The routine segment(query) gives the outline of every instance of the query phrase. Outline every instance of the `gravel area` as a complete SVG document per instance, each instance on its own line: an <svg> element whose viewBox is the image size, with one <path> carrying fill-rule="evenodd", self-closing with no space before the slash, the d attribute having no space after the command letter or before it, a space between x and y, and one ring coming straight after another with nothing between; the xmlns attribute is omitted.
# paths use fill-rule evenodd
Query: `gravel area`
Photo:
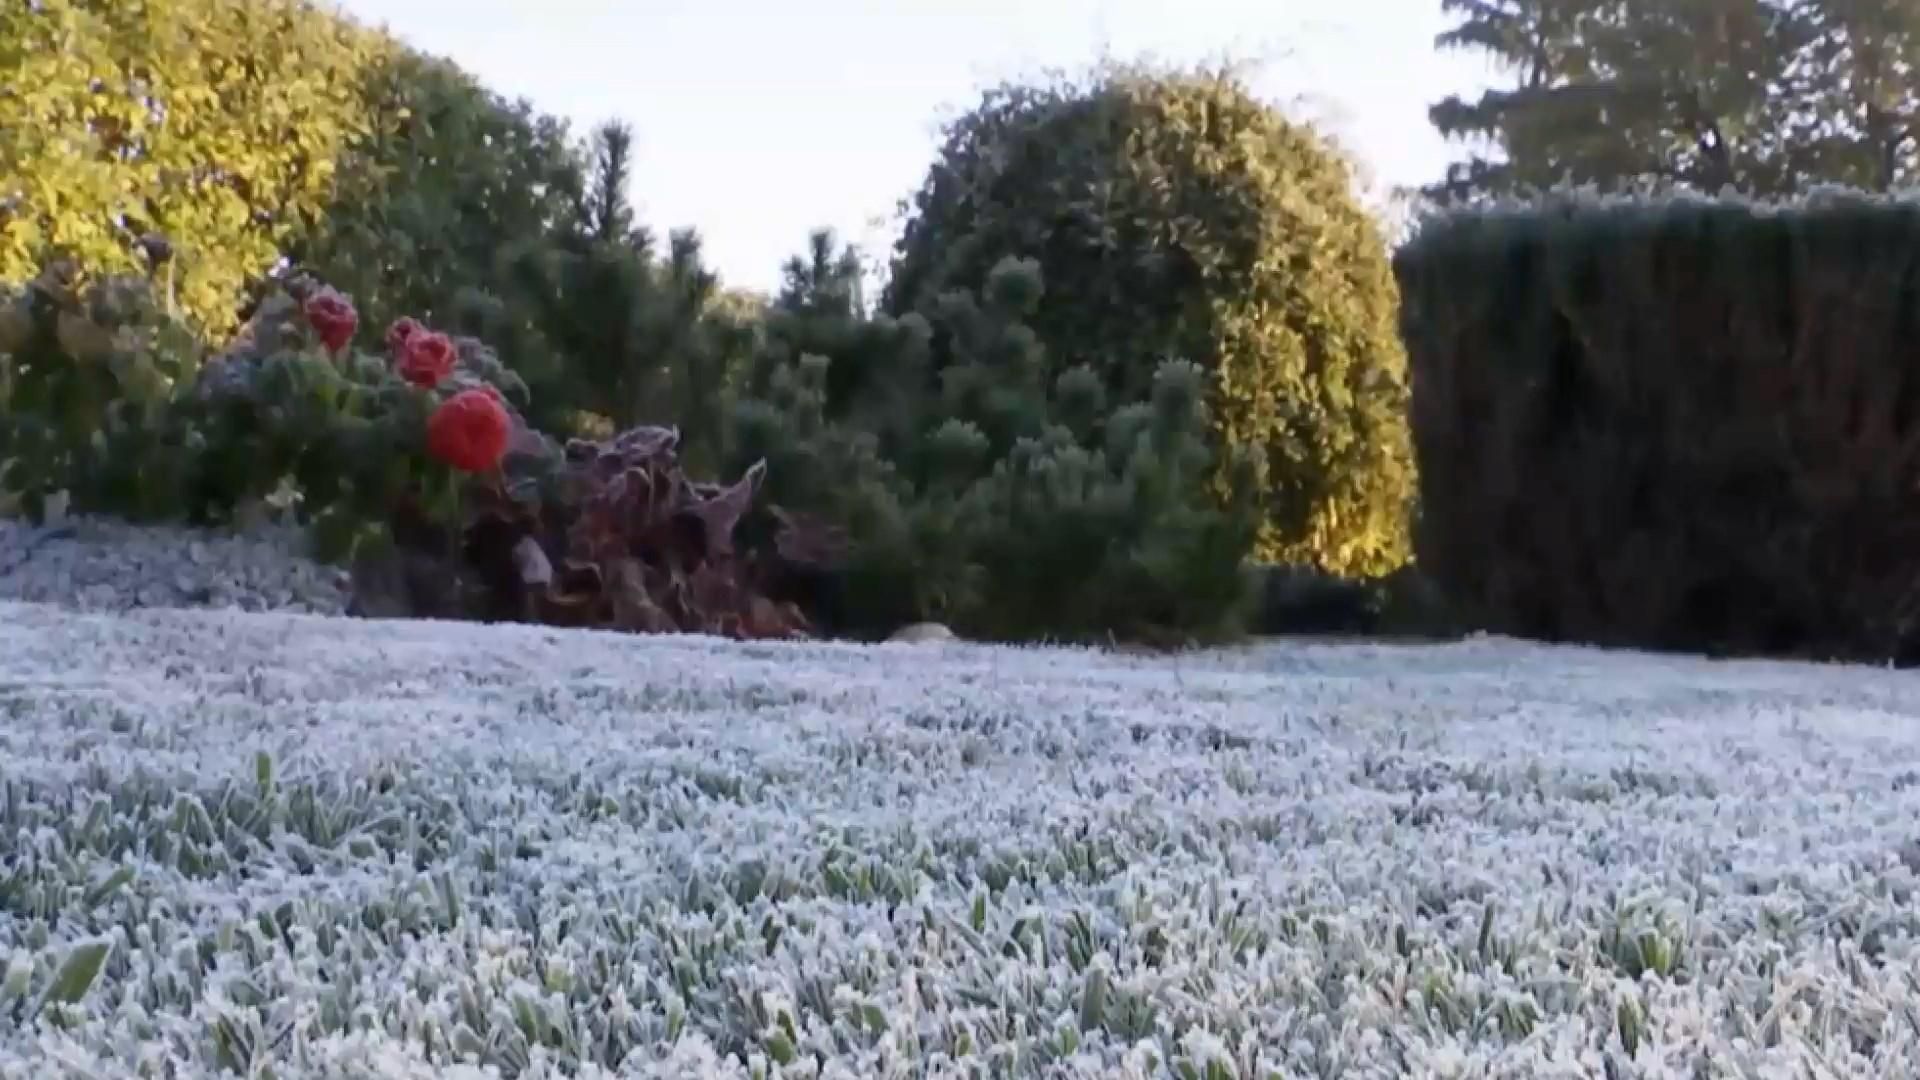
<svg viewBox="0 0 1920 1080"><path fill-rule="evenodd" d="M736 645L701 639L212 611L87 612L0 602L0 1076L359 1077L1904 1077L1920 1075L1920 677L1875 669L1697 661L1479 640L1439 647L1273 646L1171 660L971 646Z"/></svg>
<svg viewBox="0 0 1920 1080"><path fill-rule="evenodd" d="M132 524L109 519L69 517L40 527L18 519L0 518L0 600L56 604L80 610L121 611L149 608L203 607L324 614L344 614L351 596L345 571L309 560L305 534L295 527L265 524L241 530L212 530Z"/></svg>

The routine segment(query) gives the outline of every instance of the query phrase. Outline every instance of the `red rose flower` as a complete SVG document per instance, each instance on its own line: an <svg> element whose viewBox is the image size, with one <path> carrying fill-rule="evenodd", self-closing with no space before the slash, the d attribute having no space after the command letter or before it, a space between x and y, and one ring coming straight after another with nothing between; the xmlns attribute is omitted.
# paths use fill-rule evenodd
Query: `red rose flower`
<svg viewBox="0 0 1920 1080"><path fill-rule="evenodd" d="M304 305L304 313L309 323L318 334L324 346L331 352L338 352L350 342L357 327L357 313L347 298L331 288L323 288L310 295Z"/></svg>
<svg viewBox="0 0 1920 1080"><path fill-rule="evenodd" d="M408 340L425 329L418 321L410 317L402 317L391 324L385 336L385 342L390 355L397 357L402 353Z"/></svg>
<svg viewBox="0 0 1920 1080"><path fill-rule="evenodd" d="M406 381L423 388L432 389L452 373L457 363L457 351L450 338L440 333L419 329L405 336L396 364L398 372Z"/></svg>
<svg viewBox="0 0 1920 1080"><path fill-rule="evenodd" d="M438 406L427 421L427 449L432 456L458 470L475 473L488 471L498 466L508 447L512 424L505 409L496 397L481 390L467 390L454 395Z"/></svg>

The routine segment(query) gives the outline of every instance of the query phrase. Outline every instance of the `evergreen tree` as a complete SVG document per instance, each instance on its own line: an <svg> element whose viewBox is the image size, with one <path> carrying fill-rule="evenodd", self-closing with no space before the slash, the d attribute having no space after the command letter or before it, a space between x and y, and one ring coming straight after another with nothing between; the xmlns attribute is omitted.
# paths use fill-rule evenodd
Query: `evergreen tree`
<svg viewBox="0 0 1920 1080"><path fill-rule="evenodd" d="M651 233L637 225L629 191L632 175L633 129L628 123L616 120L607 122L595 130L592 141L593 171L581 223L589 235L602 242L625 243L642 252L652 249Z"/></svg>
<svg viewBox="0 0 1920 1080"><path fill-rule="evenodd" d="M857 253L850 245L836 252L834 248L835 236L830 230L820 230L811 235L807 254L791 257L783 267L782 287L775 302L780 309L795 314L853 315L865 314L866 306L863 285L863 269Z"/></svg>

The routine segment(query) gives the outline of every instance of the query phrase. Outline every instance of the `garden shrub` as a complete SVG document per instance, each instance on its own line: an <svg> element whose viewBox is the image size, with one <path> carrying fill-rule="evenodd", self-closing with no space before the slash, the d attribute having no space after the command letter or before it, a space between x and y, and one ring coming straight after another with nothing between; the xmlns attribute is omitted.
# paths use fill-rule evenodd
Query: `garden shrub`
<svg viewBox="0 0 1920 1080"><path fill-rule="evenodd" d="M1237 448L1256 450L1266 508L1259 549L1263 557L1355 576L1388 573L1408 555L1407 508L1413 482L1406 429L1404 356L1395 331L1396 293L1382 231L1355 199L1349 168L1326 141L1258 100L1227 72L1161 73L1110 67L1086 82L1001 86L950 127L936 162L913 201L883 305L894 316L921 310L951 290L979 290L1004 254L1032 258L1047 276L1047 295L1025 323L1047 349L1050 378L1086 366L1117 402L1144 399L1166 359L1185 359L1202 367L1216 457L1215 491L1227 494L1226 470Z"/></svg>
<svg viewBox="0 0 1920 1080"><path fill-rule="evenodd" d="M464 540L467 562L486 572L493 596L507 598L502 611L569 626L601 626L636 632L695 632L734 637L787 637L811 630L807 616L791 603L777 603L763 594L758 565L735 541L736 526L753 505L766 470L764 462L754 462L731 485L700 483L688 479L678 460L679 433L673 428L637 427L603 441L569 440L556 484L541 487L537 501L513 497L503 488L488 502L486 511L468 521ZM526 559L530 543L536 549L531 572Z"/></svg>
<svg viewBox="0 0 1920 1080"><path fill-rule="evenodd" d="M1920 274L1920 205L1903 198L1822 194L1778 204L1696 199L1557 197L1543 205L1458 211L1425 221L1397 259L1414 388L1412 423L1421 481L1418 565L1479 626L1528 636L1639 647L1920 661L1920 372L1911 359L1920 319L1912 300Z"/></svg>
<svg viewBox="0 0 1920 1080"><path fill-rule="evenodd" d="M1169 360L1141 399L1109 408L1103 383L1090 368L1056 375L1028 323L1044 293L1040 270L1031 260L1002 259L978 293L951 291L898 318L861 312L849 280L858 267L816 260L790 268L789 285L766 322L767 339L733 418L735 460L767 460L767 520L797 548L800 536L833 536L829 609L839 628L870 635L920 620L943 620L965 634L1004 640L1131 638L1171 642L1230 634L1245 590L1240 569L1258 526L1254 463L1248 453L1222 471L1209 438L1203 374L1194 365ZM1225 471L1236 498L1223 506L1205 482Z"/></svg>
<svg viewBox="0 0 1920 1080"><path fill-rule="evenodd" d="M202 444L173 408L178 387L195 379L204 353L198 333L156 299L150 282L132 274L89 279L74 263L55 261L22 286L0 286L0 497L34 517L40 516L50 495L66 490L80 508L97 508L140 521L178 513L191 482L191 458Z"/></svg>
<svg viewBox="0 0 1920 1080"><path fill-rule="evenodd" d="M298 498L328 557L340 557L402 510L419 506L444 519L455 514L465 475L490 473L510 450L551 455L551 445L519 416L530 397L527 387L485 344L404 318L385 328L374 353L355 349L361 330L350 298L310 278L296 276L258 306L240 336L213 359L181 409L202 431L202 451L190 508L197 518L226 521L241 502L267 490L287 490Z"/></svg>

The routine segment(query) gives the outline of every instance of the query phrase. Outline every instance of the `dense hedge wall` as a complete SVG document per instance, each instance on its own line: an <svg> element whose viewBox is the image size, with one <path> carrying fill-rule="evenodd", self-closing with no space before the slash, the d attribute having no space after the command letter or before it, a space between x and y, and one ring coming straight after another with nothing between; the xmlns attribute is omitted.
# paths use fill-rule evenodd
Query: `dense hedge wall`
<svg viewBox="0 0 1920 1080"><path fill-rule="evenodd" d="M1461 211L1426 221L1396 258L1413 384L1412 424L1422 503L1414 538L1418 561L1445 592L1487 628L1550 639L1725 652L1920 661L1920 248L1920 203L1827 193L1788 204L1562 197L1542 206Z"/></svg>

